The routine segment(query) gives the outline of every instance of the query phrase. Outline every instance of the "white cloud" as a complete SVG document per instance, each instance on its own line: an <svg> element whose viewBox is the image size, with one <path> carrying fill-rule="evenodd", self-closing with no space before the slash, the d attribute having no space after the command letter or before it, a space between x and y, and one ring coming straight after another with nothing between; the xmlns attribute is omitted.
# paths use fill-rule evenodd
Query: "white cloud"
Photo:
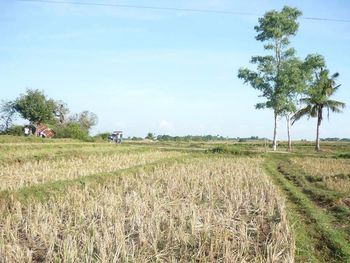
<svg viewBox="0 0 350 263"><path fill-rule="evenodd" d="M160 130L164 131L168 131L173 129L173 123L170 122L166 120L161 120L159 124L159 126Z"/></svg>

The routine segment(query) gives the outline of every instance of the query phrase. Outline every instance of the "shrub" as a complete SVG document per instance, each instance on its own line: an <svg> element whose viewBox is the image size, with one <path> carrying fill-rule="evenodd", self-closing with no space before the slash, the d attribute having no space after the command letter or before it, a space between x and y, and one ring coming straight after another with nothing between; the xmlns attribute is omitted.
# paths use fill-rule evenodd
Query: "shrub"
<svg viewBox="0 0 350 263"><path fill-rule="evenodd" d="M24 132L24 127L20 125L15 125L11 127L10 127L5 133L9 135L20 136L22 136Z"/></svg>
<svg viewBox="0 0 350 263"><path fill-rule="evenodd" d="M95 135L94 138L95 139L100 139L105 141L105 139L106 141L109 135L109 133L107 132L104 133L100 133Z"/></svg>
<svg viewBox="0 0 350 263"><path fill-rule="evenodd" d="M341 158L347 159L350 158L350 153L344 153L340 154L336 157Z"/></svg>
<svg viewBox="0 0 350 263"><path fill-rule="evenodd" d="M91 139L89 136L88 132L79 125L80 124L74 123L68 123L68 124L56 127L55 130L56 134L55 135L56 138L70 138L77 139L85 141L90 141Z"/></svg>
<svg viewBox="0 0 350 263"><path fill-rule="evenodd" d="M219 154L238 155L243 156L258 155L259 153L246 150L238 148L225 146L219 146L207 150L206 152L209 153Z"/></svg>

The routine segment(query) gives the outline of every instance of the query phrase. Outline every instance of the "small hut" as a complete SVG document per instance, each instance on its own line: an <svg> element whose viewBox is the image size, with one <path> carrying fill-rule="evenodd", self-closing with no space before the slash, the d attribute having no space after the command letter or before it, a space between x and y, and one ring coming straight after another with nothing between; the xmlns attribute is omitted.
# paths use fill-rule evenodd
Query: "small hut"
<svg viewBox="0 0 350 263"><path fill-rule="evenodd" d="M35 135L39 137L50 138L52 138L55 134L55 132L51 129L45 125L41 123L35 123Z"/></svg>

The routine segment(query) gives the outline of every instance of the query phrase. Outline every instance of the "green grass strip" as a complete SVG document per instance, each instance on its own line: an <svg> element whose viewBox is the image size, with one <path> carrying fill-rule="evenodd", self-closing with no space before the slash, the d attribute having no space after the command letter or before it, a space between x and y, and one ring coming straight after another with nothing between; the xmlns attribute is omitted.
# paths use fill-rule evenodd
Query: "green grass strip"
<svg viewBox="0 0 350 263"><path fill-rule="evenodd" d="M277 170L278 164L281 160L280 158L270 158L272 157L266 159L264 166L265 170L271 175L274 181L285 193L290 203L289 207L292 211L287 211L292 222L299 224L301 224L294 228L296 239L296 261L301 262L350 262L350 245L346 240L344 234L333 227L332 222L332 218L326 214L319 208L296 186L292 182L288 180ZM313 243L309 243L311 240ZM317 252L319 249L320 253Z"/></svg>

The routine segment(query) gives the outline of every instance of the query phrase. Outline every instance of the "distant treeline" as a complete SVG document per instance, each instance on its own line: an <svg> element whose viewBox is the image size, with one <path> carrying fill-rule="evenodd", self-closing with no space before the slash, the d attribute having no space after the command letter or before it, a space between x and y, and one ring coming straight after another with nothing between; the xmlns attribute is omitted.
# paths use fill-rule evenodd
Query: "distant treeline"
<svg viewBox="0 0 350 263"><path fill-rule="evenodd" d="M240 137L233 138L225 137L218 135L197 135L177 136L163 135L159 135L155 138L159 141L239 141L258 140L265 140L265 138L260 138L257 136L253 136L245 138L238 138Z"/></svg>
<svg viewBox="0 0 350 263"><path fill-rule="evenodd" d="M140 137L129 137L126 139L136 141L141 141L145 139L148 139L156 141L195 141L199 142L218 141L234 141L238 142L257 141L266 141L270 142L272 140L267 138L255 136L245 137L225 137L218 135L191 135L181 136L161 135L155 136L153 133L151 137L149 135L144 138ZM333 141L350 142L350 138L339 138L336 137L332 138L322 138L319 140L324 141ZM305 141L307 142L308 140L303 139L300 141Z"/></svg>
<svg viewBox="0 0 350 263"><path fill-rule="evenodd" d="M321 138L321 141L339 141L346 142L350 142L350 138L339 138L336 137L332 138Z"/></svg>

